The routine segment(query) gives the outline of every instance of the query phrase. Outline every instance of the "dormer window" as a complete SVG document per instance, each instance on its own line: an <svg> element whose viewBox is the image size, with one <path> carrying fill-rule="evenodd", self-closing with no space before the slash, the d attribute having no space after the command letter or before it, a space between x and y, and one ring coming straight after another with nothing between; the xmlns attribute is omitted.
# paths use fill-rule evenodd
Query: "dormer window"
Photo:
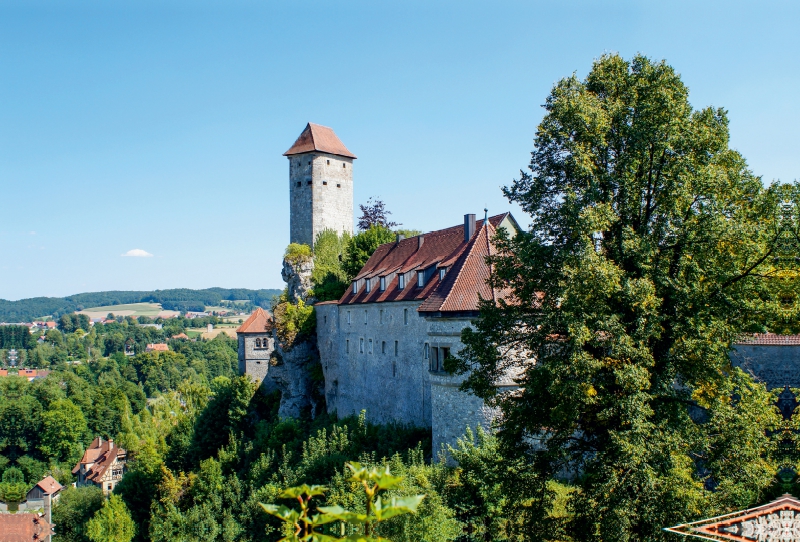
<svg viewBox="0 0 800 542"><path fill-rule="evenodd" d="M379 281L379 285L380 291L385 291L386 287L386 277L380 277Z"/></svg>
<svg viewBox="0 0 800 542"><path fill-rule="evenodd" d="M366 293L370 293L371 291L371 279L366 279L365 282L365 289Z"/></svg>
<svg viewBox="0 0 800 542"><path fill-rule="evenodd" d="M420 271L417 272L417 285L419 288L423 287L425 283L424 276L424 272L420 270Z"/></svg>
<svg viewBox="0 0 800 542"><path fill-rule="evenodd" d="M445 268L440 268L439 273L439 280L442 281L444 280L446 273L447 269Z"/></svg>
<svg viewBox="0 0 800 542"><path fill-rule="evenodd" d="M353 281L353 294L357 294L358 292L358 281Z"/></svg>
<svg viewBox="0 0 800 542"><path fill-rule="evenodd" d="M398 289L402 290L405 286L405 274L399 274L398 277Z"/></svg>

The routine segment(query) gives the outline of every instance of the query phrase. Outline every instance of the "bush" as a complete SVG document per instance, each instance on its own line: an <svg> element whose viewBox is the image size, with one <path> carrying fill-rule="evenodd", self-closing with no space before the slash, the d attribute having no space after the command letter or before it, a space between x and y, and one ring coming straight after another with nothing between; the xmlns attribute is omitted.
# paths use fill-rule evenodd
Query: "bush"
<svg viewBox="0 0 800 542"><path fill-rule="evenodd" d="M278 337L284 349L289 349L298 341L313 334L315 330L316 322L314 307L310 305L306 305L302 300L298 300L297 304L286 302L279 303L274 309L273 318Z"/></svg>
<svg viewBox="0 0 800 542"><path fill-rule="evenodd" d="M313 257L311 248L308 245L295 243L290 243L287 247L284 256L286 260L293 264L310 261Z"/></svg>

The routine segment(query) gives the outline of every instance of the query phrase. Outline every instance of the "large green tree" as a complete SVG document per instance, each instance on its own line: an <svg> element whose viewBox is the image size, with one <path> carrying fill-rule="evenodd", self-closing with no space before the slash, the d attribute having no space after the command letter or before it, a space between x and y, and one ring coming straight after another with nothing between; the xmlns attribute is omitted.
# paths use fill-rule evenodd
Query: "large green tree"
<svg viewBox="0 0 800 542"><path fill-rule="evenodd" d="M86 533L91 542L130 542L135 535L135 525L123 500L117 495L112 495L104 503L101 509L96 512L86 525Z"/></svg>
<svg viewBox="0 0 800 542"><path fill-rule="evenodd" d="M505 302L482 304L482 318L463 337L466 347L449 368L469 374L463 386L503 408L501 438L507 453L525 458L540 478L570 477L578 489L569 495L568 535L579 540L660 540L662 528L710 512L751 505L759 500L776 472L765 431L778 422L771 395L729 364L730 343L753 322L769 290L760 276L773 254L779 208L774 190L765 190L739 153L729 148L728 118L724 109L692 109L687 88L671 66L639 56L628 61L614 54L599 58L584 81L572 76L558 82L545 102L546 113L537 131L530 166L504 193L530 215L531 229L510 239L500 234L498 255L492 259L494 284L510 292ZM495 383L511 373L521 385L516 393L496 394ZM554 538L556 529L530 528L535 538ZM548 492L543 489L532 502L546 507Z"/></svg>

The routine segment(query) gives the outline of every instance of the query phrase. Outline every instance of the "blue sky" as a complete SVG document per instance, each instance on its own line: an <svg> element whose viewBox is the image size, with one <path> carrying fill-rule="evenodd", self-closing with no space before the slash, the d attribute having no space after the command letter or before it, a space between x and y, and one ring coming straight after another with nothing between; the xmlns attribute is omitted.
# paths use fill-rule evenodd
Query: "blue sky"
<svg viewBox="0 0 800 542"><path fill-rule="evenodd" d="M695 107L724 106L730 112L732 144L766 182L798 178L797 128L800 124L800 42L796 35L800 2L578 2L479 2L459 1L349 2L135 1L98 2L0 1L0 298L11 299L102 290L223 287L281 288L280 259L288 239L288 162L282 155L309 121L330 126L359 158L354 166L355 204L379 195L405 227L429 230L458 224L465 213L513 211L523 225L527 218L504 200L498 187L508 184L527 165L541 106L554 82L574 72L585 77L593 60L605 52L664 58L682 74ZM134 248L148 252L152 257L121 256Z"/></svg>

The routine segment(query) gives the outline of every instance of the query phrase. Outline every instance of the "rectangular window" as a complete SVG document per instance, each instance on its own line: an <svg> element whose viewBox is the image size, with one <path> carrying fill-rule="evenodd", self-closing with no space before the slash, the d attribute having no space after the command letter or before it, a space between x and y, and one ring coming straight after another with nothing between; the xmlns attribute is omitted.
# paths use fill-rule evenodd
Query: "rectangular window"
<svg viewBox="0 0 800 542"><path fill-rule="evenodd" d="M431 349L430 366L430 370L434 372L438 372L439 368L439 349L435 347Z"/></svg>
<svg viewBox="0 0 800 542"><path fill-rule="evenodd" d="M366 293L370 293L371 291L371 279L366 279L365 282L365 289Z"/></svg>
<svg viewBox="0 0 800 542"><path fill-rule="evenodd" d="M386 277L380 277L379 288L380 286L380 291L385 291L386 287Z"/></svg>
<svg viewBox="0 0 800 542"><path fill-rule="evenodd" d="M373 339L370 338L368 342L369 350L369 354L373 354Z"/></svg>
<svg viewBox="0 0 800 542"><path fill-rule="evenodd" d="M353 293L356 294L358 293L358 281L353 281Z"/></svg>
<svg viewBox="0 0 800 542"><path fill-rule="evenodd" d="M425 343L424 348L424 359L429 359L430 352L430 348L428 343Z"/></svg>
<svg viewBox="0 0 800 542"><path fill-rule="evenodd" d="M440 370L444 371L444 361L448 359L450 356L450 348L448 347L443 347L439 349L440 351Z"/></svg>
<svg viewBox="0 0 800 542"><path fill-rule="evenodd" d="M347 339L346 342L346 353L349 353L350 351L349 343L349 339Z"/></svg>
<svg viewBox="0 0 800 542"><path fill-rule="evenodd" d="M364 310L364 324L366 325L368 322L368 311L366 310Z"/></svg>
<svg viewBox="0 0 800 542"><path fill-rule="evenodd" d="M402 290L405 286L405 274L399 274L398 277L398 289Z"/></svg>
<svg viewBox="0 0 800 542"><path fill-rule="evenodd" d="M379 323L382 324L383 324L383 309L380 309L379 312Z"/></svg>
<svg viewBox="0 0 800 542"><path fill-rule="evenodd" d="M324 182L321 184L326 185L329 183L327 181L322 181Z"/></svg>
<svg viewBox="0 0 800 542"><path fill-rule="evenodd" d="M404 325L408 325L408 309L404 309Z"/></svg>
<svg viewBox="0 0 800 542"><path fill-rule="evenodd" d="M444 280L446 273L446 268L441 268L439 271L439 277L440 281Z"/></svg>
<svg viewBox="0 0 800 542"><path fill-rule="evenodd" d="M394 353L395 357L398 356L399 348L399 341L395 341L394 344Z"/></svg>
<svg viewBox="0 0 800 542"><path fill-rule="evenodd" d="M381 346L381 352L382 354L386 354L386 342L384 341L382 341Z"/></svg>
<svg viewBox="0 0 800 542"><path fill-rule="evenodd" d="M364 353L364 338L360 338L359 343L359 351L360 353Z"/></svg>
<svg viewBox="0 0 800 542"><path fill-rule="evenodd" d="M397 361L393 360L392 365L392 373L393 377L396 377L396 362Z"/></svg>
<svg viewBox="0 0 800 542"><path fill-rule="evenodd" d="M421 288L422 287L424 286L424 271L421 270L417 272L418 281L417 279L417 286Z"/></svg>
<svg viewBox="0 0 800 542"><path fill-rule="evenodd" d="M347 311L347 323L350 324L351 324L351 311Z"/></svg>

